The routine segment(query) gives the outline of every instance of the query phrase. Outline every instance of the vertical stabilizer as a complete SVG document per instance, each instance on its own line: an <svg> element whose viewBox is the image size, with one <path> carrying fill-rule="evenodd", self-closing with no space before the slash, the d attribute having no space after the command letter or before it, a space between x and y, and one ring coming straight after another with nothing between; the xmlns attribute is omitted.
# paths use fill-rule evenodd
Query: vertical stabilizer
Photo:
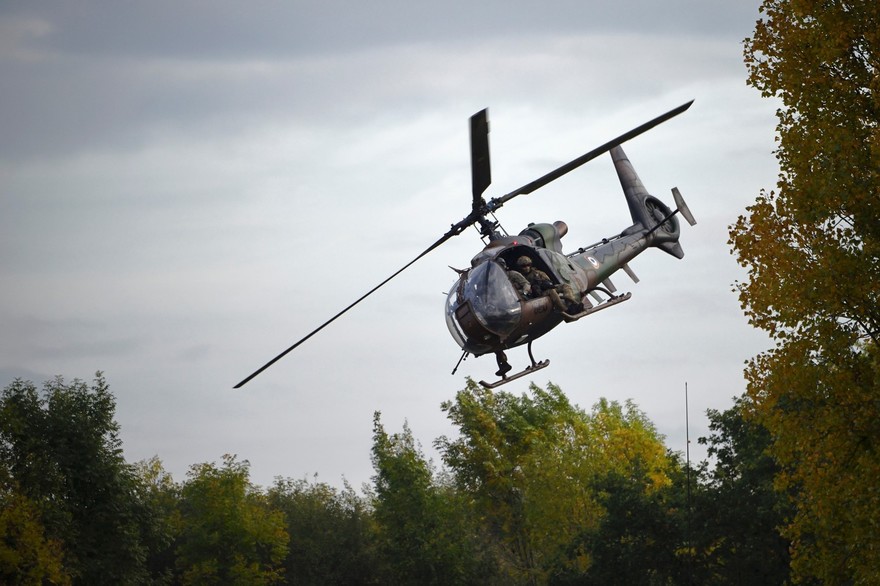
<svg viewBox="0 0 880 586"><path fill-rule="evenodd" d="M618 146L609 150L629 208L633 223L623 234L647 230L648 245L659 248L677 258L681 258L685 255L678 241L680 232L679 223L672 210L660 200L648 192L622 148ZM676 199L680 199L680 194Z"/></svg>
<svg viewBox="0 0 880 586"><path fill-rule="evenodd" d="M622 148L618 146L610 150L610 151L634 224L639 224L646 229L651 227L650 219L645 212L644 200L649 194Z"/></svg>

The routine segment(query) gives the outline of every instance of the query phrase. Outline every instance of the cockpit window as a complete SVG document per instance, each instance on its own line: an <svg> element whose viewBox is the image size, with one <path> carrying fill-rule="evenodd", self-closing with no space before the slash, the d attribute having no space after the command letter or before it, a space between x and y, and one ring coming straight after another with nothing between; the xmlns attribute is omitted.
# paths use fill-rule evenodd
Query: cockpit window
<svg viewBox="0 0 880 586"><path fill-rule="evenodd" d="M475 315L479 321L487 330L504 338L514 330L519 322L521 310L520 303L514 287L510 281L505 270L494 261L489 261L476 267L470 271L462 293L464 300L470 303Z"/></svg>
<svg viewBox="0 0 880 586"><path fill-rule="evenodd" d="M459 302L457 288L457 282L452 288L447 297L446 308L446 321L448 329L458 345L465 350L467 343L467 338L457 321L455 314Z"/></svg>
<svg viewBox="0 0 880 586"><path fill-rule="evenodd" d="M463 282L459 281L448 294L446 306L446 319L448 328L453 337L462 349L479 355L492 351L492 347L486 341L492 333L504 341L519 325L521 310L519 297L505 270L496 261L487 261L468 271ZM471 329L465 328L459 321L460 310L465 304L468 308L465 314L476 319L484 331L476 338L478 334Z"/></svg>

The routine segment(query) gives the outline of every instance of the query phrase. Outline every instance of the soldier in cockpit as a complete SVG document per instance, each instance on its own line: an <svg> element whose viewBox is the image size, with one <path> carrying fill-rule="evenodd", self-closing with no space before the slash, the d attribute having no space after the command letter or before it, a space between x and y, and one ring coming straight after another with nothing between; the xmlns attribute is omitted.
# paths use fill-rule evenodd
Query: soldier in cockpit
<svg viewBox="0 0 880 586"><path fill-rule="evenodd" d="M497 259L498 264L506 271L507 275L511 282L523 298L528 300L532 295L532 287L527 278L523 276L523 274L516 270L508 267L506 262L502 257Z"/></svg>
<svg viewBox="0 0 880 586"><path fill-rule="evenodd" d="M531 293L533 297L539 297L546 291L553 288L553 284L546 273L532 266L532 259L525 255L517 258L517 265L520 271L528 281L531 287Z"/></svg>
<svg viewBox="0 0 880 586"><path fill-rule="evenodd" d="M556 307L562 311L573 314L583 311L583 305L576 297L570 285L564 283L560 285L555 285L546 273L532 266L532 259L525 255L518 258L517 265L530 284L532 297L538 297L542 295L548 295Z"/></svg>

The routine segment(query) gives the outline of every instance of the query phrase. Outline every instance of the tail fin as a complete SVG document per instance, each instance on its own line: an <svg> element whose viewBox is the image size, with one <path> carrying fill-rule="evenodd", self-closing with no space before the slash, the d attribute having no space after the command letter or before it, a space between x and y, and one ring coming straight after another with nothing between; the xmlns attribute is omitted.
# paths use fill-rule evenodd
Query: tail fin
<svg viewBox="0 0 880 586"><path fill-rule="evenodd" d="M674 214L681 211L690 222L692 217L676 188L674 191L677 207L674 211L656 197L648 193L622 148L618 145L610 151L634 224L623 233L632 233L648 229L649 245L656 247L680 259L685 255L678 241L680 234L680 225Z"/></svg>

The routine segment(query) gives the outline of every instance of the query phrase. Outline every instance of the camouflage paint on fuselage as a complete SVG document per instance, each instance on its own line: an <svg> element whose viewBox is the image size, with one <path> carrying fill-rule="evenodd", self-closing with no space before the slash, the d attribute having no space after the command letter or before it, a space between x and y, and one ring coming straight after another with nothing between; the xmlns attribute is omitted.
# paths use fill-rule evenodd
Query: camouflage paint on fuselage
<svg viewBox="0 0 880 586"><path fill-rule="evenodd" d="M542 336L564 321L565 317L547 297L526 298L508 281L497 277L505 267L515 268L518 257L525 255L531 258L535 267L547 273L554 283L569 286L576 297L589 305L588 295L600 291L609 295L615 291L609 285L608 279L649 247L656 247L678 258L684 254L678 242L680 231L678 220L668 206L647 192L622 149L617 146L610 151L634 223L619 234L568 254L563 253L561 239L567 231L566 223L532 224L516 236L506 236L494 239L471 260L471 268L463 272L447 299L447 321L450 331L462 349L477 356L526 344ZM481 267L486 263L492 263L498 267Z"/></svg>

